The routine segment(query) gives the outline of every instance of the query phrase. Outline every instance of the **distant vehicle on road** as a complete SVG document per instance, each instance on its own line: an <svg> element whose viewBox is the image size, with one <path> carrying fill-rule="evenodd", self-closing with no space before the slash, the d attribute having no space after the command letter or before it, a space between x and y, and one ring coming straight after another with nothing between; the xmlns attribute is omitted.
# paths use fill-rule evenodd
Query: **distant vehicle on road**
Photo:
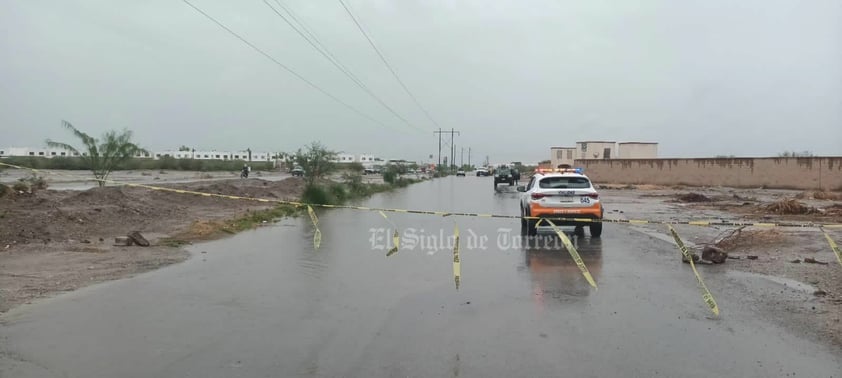
<svg viewBox="0 0 842 378"><path fill-rule="evenodd" d="M298 166L296 166L291 172L292 176L296 176L303 177L303 176L305 172L302 167Z"/></svg>
<svg viewBox="0 0 842 378"><path fill-rule="evenodd" d="M490 174L489 170L488 170L484 168L480 168L476 170L476 176L478 177L485 176L489 176Z"/></svg>
<svg viewBox="0 0 842 378"><path fill-rule="evenodd" d="M579 169L538 169L532 177L526 186L519 186L517 190L523 193L520 202L521 217L556 218L568 218L591 219L599 222L585 220L579 221L552 221L558 226L575 226L575 233L580 236L584 236L584 226L588 226L592 237L600 237L602 232L604 210L599 194L588 177ZM537 219L529 219L521 218L522 229L528 236L537 234ZM541 226L550 226L543 222Z"/></svg>
<svg viewBox="0 0 842 378"><path fill-rule="evenodd" d="M375 166L367 166L366 168L365 166L363 173L367 175L370 174L377 174L381 173L381 171L379 167Z"/></svg>
<svg viewBox="0 0 842 378"><path fill-rule="evenodd" d="M515 180L511 168L507 166L503 165L496 168L494 172L494 185L495 191L498 184L501 183L506 183L510 186L514 186Z"/></svg>
<svg viewBox="0 0 842 378"><path fill-rule="evenodd" d="M456 172L456 176L466 176L466 172L463 170L459 170Z"/></svg>

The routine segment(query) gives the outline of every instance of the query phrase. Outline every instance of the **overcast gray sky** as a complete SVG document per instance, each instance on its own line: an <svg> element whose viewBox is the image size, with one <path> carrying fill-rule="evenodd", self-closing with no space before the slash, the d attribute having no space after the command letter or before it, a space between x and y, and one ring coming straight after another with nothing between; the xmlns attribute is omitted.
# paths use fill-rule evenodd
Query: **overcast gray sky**
<svg viewBox="0 0 842 378"><path fill-rule="evenodd" d="M474 161L489 155L494 162L549 159L549 146L565 146L583 140L658 141L662 156L772 155L785 150L809 150L822 155L842 155L842 2L835 0L646 1L486 0L345 0L410 90L441 127L458 129L457 147L471 147ZM290 151L317 139L333 149L356 153L372 152L385 158L421 159L437 152L436 128L400 87L336 0L283 0L333 54L377 95L413 125L406 125L361 90L302 39L261 0L190 0L196 5L320 87L384 124L379 126L319 93L230 35L179 0L0 0L0 146L42 146L45 138L70 139L60 125L62 118L97 136L107 129L131 128L142 145L155 150L188 145L200 148Z"/></svg>

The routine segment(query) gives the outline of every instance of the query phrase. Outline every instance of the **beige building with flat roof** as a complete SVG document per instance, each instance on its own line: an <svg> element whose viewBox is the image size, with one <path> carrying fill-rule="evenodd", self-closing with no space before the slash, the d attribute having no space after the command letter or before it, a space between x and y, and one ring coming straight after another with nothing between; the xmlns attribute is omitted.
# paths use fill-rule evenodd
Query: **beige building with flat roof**
<svg viewBox="0 0 842 378"><path fill-rule="evenodd" d="M576 157L575 155L576 147L550 147L551 155L551 159L550 159L552 168L557 168L563 164L567 164L572 166Z"/></svg>
<svg viewBox="0 0 842 378"><path fill-rule="evenodd" d="M618 146L617 154L616 158L623 159L653 159L658 157L658 143L650 142L620 142Z"/></svg>
<svg viewBox="0 0 842 378"><path fill-rule="evenodd" d="M577 159L611 159L616 158L616 141L582 141L580 142L576 142L576 151L574 154Z"/></svg>

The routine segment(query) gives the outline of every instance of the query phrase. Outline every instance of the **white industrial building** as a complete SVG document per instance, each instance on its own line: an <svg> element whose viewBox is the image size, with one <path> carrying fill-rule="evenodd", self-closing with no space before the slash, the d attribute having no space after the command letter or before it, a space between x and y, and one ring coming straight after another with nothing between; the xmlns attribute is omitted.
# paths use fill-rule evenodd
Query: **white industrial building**
<svg viewBox="0 0 842 378"><path fill-rule="evenodd" d="M250 155L248 151L229 151L207 150L192 150L188 151L168 150L163 151L154 152L154 158L159 159L165 157L170 157L178 159L216 160L271 161L273 154L266 152L260 152L252 151Z"/></svg>
<svg viewBox="0 0 842 378"><path fill-rule="evenodd" d="M28 156L33 157L43 157L47 158L56 157L65 157L78 156L80 154L63 149L53 148L41 148L19 147L9 147L5 148L0 148L0 157L24 157ZM85 156L85 153L81 154Z"/></svg>
<svg viewBox="0 0 842 378"><path fill-rule="evenodd" d="M165 150L148 153L137 153L134 158L148 158L159 159L165 157L170 157L178 159L224 160L269 161L273 158L273 153L265 152L252 151L250 155L248 151L189 150L191 151ZM10 147L7 148L0 148L0 157L42 157L46 158L61 157L77 157L81 155L62 149L50 148ZM82 152L81 156L85 156L87 152Z"/></svg>
<svg viewBox="0 0 842 378"><path fill-rule="evenodd" d="M373 163L377 161L382 161L382 159L378 158L371 154L360 154L357 161L361 163Z"/></svg>
<svg viewBox="0 0 842 378"><path fill-rule="evenodd" d="M356 156L352 154L342 153L338 154L337 154L336 158L332 160L335 163L349 163L356 162Z"/></svg>
<svg viewBox="0 0 842 378"><path fill-rule="evenodd" d="M134 158L146 158L159 159L167 157L178 159L221 160L266 161L271 161L276 158L278 154L264 151L235 151L213 150L159 150L149 153L137 153ZM0 157L43 157L47 158L58 157L71 157L80 155L63 149L47 148L15 147L0 148ZM373 164L384 160L372 154L362 154L358 155L342 153L336 156L334 163L346 163L357 162L365 164ZM86 152L82 152L83 157Z"/></svg>

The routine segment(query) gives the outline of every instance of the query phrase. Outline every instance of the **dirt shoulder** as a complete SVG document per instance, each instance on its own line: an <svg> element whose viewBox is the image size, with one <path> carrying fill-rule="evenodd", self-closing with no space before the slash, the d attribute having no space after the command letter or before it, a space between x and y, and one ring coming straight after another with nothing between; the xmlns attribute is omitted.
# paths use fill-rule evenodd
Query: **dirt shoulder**
<svg viewBox="0 0 842 378"><path fill-rule="evenodd" d="M0 198L0 312L35 299L73 290L98 282L126 277L185 260L189 253L177 247L179 243L213 239L222 236L215 224L240 217L250 212L272 208L273 204L253 201L242 201L150 190L136 187L121 186L88 189L84 191L62 190L43 190L30 194L11 193ZM288 178L277 181L267 181L260 179L235 179L159 185L164 187L247 197L298 200L305 184L301 178ZM152 244L148 247L114 245L115 238L124 235L137 230ZM174 244L173 237L180 242Z"/></svg>
<svg viewBox="0 0 842 378"><path fill-rule="evenodd" d="M694 245L697 251L707 245L719 247L729 254L730 258L722 265L700 266L702 274L708 269L719 271L725 269L783 279L779 291L767 292L748 289L753 294L745 301L764 308L771 306L775 315L771 321L785 322L807 334L842 348L842 268L831 249L822 231L817 228L779 227L696 226L683 225L675 227L684 240ZM842 224L842 193L759 189L615 186L606 185L601 189L607 208L607 217L617 219L642 219L666 222L675 221L702 220L732 222ZM802 296L789 296L785 294L794 280L800 289L808 294L806 299ZM662 225L634 225L649 232L668 233ZM842 229L830 228L825 230L837 243L842 242Z"/></svg>

